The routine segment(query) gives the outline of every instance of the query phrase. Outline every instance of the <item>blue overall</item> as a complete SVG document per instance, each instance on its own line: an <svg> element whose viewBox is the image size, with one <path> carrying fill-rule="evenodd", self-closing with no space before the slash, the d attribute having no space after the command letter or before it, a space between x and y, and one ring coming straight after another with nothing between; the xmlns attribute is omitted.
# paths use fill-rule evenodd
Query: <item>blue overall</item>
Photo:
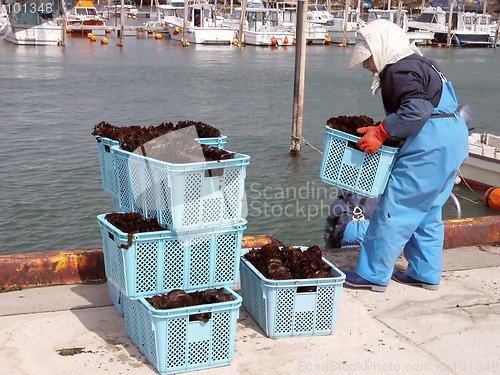
<svg viewBox="0 0 500 375"><path fill-rule="evenodd" d="M410 277L431 284L439 284L442 268L442 253L444 237L444 228L442 220L442 207L449 197L453 187L456 172L468 155L468 131L465 123L461 116L455 113L454 117L436 118L431 117L417 134L409 136L398 153L385 191L372 217L362 244L356 270L357 274L368 281L381 285L387 285L392 275L395 262L402 250L408 262L407 273ZM443 76L441 100L432 114L445 114L454 113L457 103L452 86Z"/></svg>

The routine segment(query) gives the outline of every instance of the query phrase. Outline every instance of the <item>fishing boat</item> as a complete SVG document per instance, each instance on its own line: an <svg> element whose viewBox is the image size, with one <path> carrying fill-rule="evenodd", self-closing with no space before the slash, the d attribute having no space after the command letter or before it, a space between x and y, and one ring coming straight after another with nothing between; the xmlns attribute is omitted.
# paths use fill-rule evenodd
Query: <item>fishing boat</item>
<svg viewBox="0 0 500 375"><path fill-rule="evenodd" d="M102 18L99 17L97 10L91 0L77 0L72 8L68 11L67 16L67 25L82 26L104 26L105 24Z"/></svg>
<svg viewBox="0 0 500 375"><path fill-rule="evenodd" d="M452 22L450 30L451 43L456 46L464 47L468 46L481 47L487 47L492 44L490 19L490 15L471 12L464 12L459 10L452 13ZM409 31L431 31L435 34L433 41L437 43L447 43L448 37L448 25L449 13L439 6L432 6L425 9L419 17L414 21L408 21L408 27Z"/></svg>
<svg viewBox="0 0 500 375"><path fill-rule="evenodd" d="M333 17L332 25L325 25L326 30L331 43L338 43L336 44L345 43L351 45L356 44L357 32L359 28L365 25L365 22L362 20L360 12L356 9L349 9L346 20L345 14L345 10L341 10L336 13ZM345 29L346 39L344 42L344 30ZM346 27L343 26L346 24Z"/></svg>
<svg viewBox="0 0 500 375"><path fill-rule="evenodd" d="M296 32L297 10L296 3L284 2L278 2L276 5L276 9L269 9L268 19L272 24L280 27L289 32L293 33L296 38ZM312 19L319 20L318 16L312 17L311 12L308 7L307 14L305 31L304 33L307 45L318 44L325 44L328 35L327 34L326 23L316 22ZM316 11L319 15L323 11ZM323 20L328 17L323 16Z"/></svg>
<svg viewBox="0 0 500 375"><path fill-rule="evenodd" d="M174 22L177 17L182 17L184 5L179 6L175 6L170 4L162 4L157 6L157 15L156 20L152 20L148 21L144 24L144 29L147 31L151 31L155 33L160 33L170 35L168 31L167 24Z"/></svg>
<svg viewBox="0 0 500 375"><path fill-rule="evenodd" d="M57 19L61 14L61 0L37 0L21 3L15 0L5 0L5 9L8 15L10 23L10 29L8 34L6 35L5 40L12 43L22 45L58 45L62 39L62 28Z"/></svg>
<svg viewBox="0 0 500 375"><path fill-rule="evenodd" d="M307 11L307 21L311 23L315 23L323 25L333 25L333 15L328 11L326 6L322 4L308 4Z"/></svg>
<svg viewBox="0 0 500 375"><path fill-rule="evenodd" d="M247 29L243 31L244 36L243 40L245 44L251 45L264 46L291 45L295 37L295 33L293 29L284 26L279 20L279 11L276 9L269 9L269 11L263 9L258 19L252 19L249 23Z"/></svg>
<svg viewBox="0 0 500 375"><path fill-rule="evenodd" d="M201 3L203 4L193 4L188 7L188 18L186 21L185 37L187 42L198 44L230 44L235 37L235 30L231 28L223 27L220 20L216 18L215 4ZM166 23L171 39L181 41L184 37L184 17L176 16L174 20Z"/></svg>
<svg viewBox="0 0 500 375"><path fill-rule="evenodd" d="M458 176L465 182L473 188L486 189L492 187L500 187L500 136L493 135L489 133L471 133L469 136L469 156L459 169Z"/></svg>
<svg viewBox="0 0 500 375"><path fill-rule="evenodd" d="M400 26L404 30L411 42L413 42L416 44L427 44L431 43L434 37L434 32L429 30L417 30L409 31L408 22L407 10L399 10L393 9L387 10L373 9L369 9L367 23L371 22L378 19L385 19Z"/></svg>

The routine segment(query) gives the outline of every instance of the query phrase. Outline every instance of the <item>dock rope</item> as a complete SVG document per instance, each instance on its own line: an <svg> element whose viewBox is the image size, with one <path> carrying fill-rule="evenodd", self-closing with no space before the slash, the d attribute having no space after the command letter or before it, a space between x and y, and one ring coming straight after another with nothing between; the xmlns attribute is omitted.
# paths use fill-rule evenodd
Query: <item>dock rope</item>
<svg viewBox="0 0 500 375"><path fill-rule="evenodd" d="M473 200L469 198L461 196L457 196L459 197L462 199L463 199L475 204L482 204L484 207L484 203L481 197L477 195L477 194L467 182L465 178L463 176L459 168L457 171L457 173L462 181L469 189L474 195L478 196L479 197L475 200Z"/></svg>
<svg viewBox="0 0 500 375"><path fill-rule="evenodd" d="M323 152L317 148L315 147L311 144L304 138L302 136L298 137L292 135L290 138L297 141L302 142L306 145L313 149L317 151L321 154L323 154Z"/></svg>

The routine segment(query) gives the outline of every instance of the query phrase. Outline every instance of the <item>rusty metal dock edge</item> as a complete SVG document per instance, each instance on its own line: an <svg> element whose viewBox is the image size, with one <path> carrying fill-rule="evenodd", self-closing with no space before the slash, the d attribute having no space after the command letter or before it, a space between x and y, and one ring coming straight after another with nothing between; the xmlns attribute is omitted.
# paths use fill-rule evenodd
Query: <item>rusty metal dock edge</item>
<svg viewBox="0 0 500 375"><path fill-rule="evenodd" d="M30 287L78 283L98 283L106 281L102 249L84 249L78 250L24 253L0 256L0 292L20 289ZM500 243L500 216L488 216L484 217L455 220L448 220L444 222L445 235L444 244L445 249L467 246L473 246ZM268 243L281 243L273 237L263 235L243 237L242 248L260 247Z"/></svg>

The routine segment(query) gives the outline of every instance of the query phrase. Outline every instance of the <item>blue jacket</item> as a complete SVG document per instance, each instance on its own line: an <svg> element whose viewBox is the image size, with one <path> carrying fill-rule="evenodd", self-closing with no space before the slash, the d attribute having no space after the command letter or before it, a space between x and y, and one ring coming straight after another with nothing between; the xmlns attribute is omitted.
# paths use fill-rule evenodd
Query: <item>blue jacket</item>
<svg viewBox="0 0 500 375"><path fill-rule="evenodd" d="M391 138L406 138L411 135L416 134L428 120L434 109L439 104L442 90L442 82L440 76L430 65L434 65L436 69L441 70L437 63L416 54L413 54L393 64L387 65L380 75L382 99L386 115L384 125Z"/></svg>

